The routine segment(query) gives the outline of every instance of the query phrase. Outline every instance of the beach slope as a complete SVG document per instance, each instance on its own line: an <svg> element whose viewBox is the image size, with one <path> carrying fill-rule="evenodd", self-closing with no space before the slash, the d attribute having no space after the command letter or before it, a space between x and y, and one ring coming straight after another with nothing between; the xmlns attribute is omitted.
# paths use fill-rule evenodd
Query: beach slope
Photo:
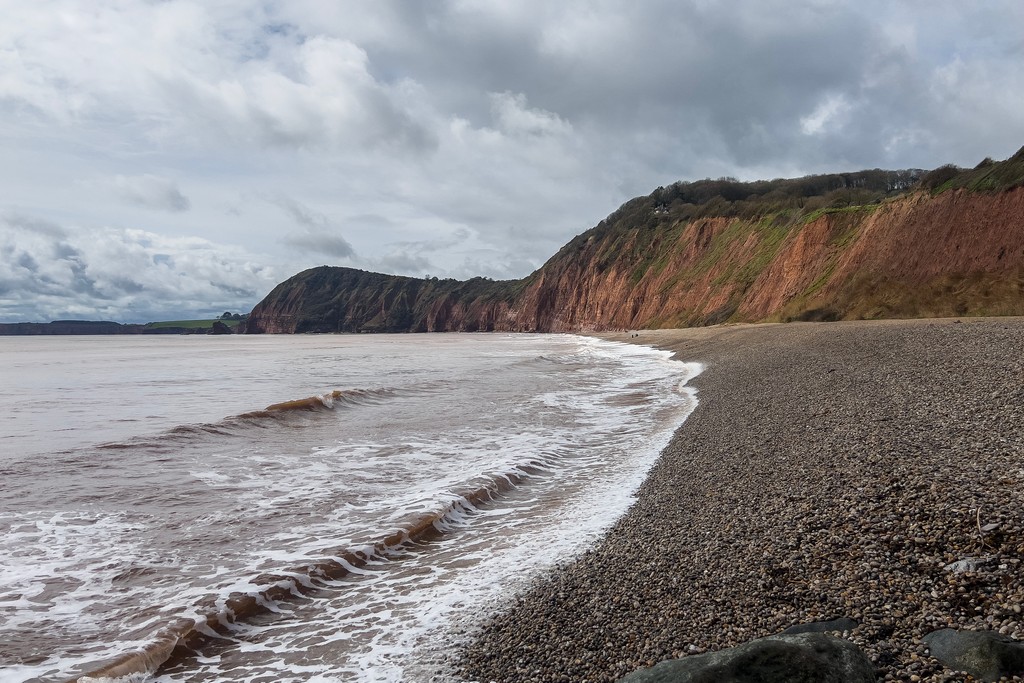
<svg viewBox="0 0 1024 683"><path fill-rule="evenodd" d="M546 577L492 620L462 653L460 677L483 681L609 681L664 659L735 645L805 622L848 616L861 624L847 635L866 651L884 679L947 680L940 665L928 656L920 638L933 630L950 627L993 631L1024 639L1024 511L1024 318L997 318L732 326L606 336L674 350L679 360L704 362L707 370L694 381L700 405L678 431L639 492L638 501L594 549ZM947 565L966 560L972 570L956 572Z"/></svg>

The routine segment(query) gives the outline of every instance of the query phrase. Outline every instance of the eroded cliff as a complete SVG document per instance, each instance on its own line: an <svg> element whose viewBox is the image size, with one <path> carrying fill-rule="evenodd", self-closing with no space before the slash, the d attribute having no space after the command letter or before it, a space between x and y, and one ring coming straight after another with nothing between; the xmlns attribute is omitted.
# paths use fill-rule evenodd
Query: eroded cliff
<svg viewBox="0 0 1024 683"><path fill-rule="evenodd" d="M465 281L412 278L372 273L349 268L324 266L304 271L281 283L253 309L247 322L246 333L488 331L510 329L511 322L511 305L521 288L521 281L495 282L481 277Z"/></svg>
<svg viewBox="0 0 1024 683"><path fill-rule="evenodd" d="M520 281L415 279L326 266L305 271L280 284L250 313L247 332L406 331L567 331L689 326L735 321L1024 314L1024 150L1002 163L987 160L971 171L944 167L926 174L918 171L874 171L752 183L723 179L676 184L628 202L596 227L574 238L539 270Z"/></svg>

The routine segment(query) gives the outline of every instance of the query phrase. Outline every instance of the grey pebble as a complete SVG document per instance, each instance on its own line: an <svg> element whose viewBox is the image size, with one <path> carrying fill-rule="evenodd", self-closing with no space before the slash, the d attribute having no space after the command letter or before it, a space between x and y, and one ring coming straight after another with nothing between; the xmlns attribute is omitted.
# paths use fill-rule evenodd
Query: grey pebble
<svg viewBox="0 0 1024 683"><path fill-rule="evenodd" d="M1007 318L963 321L891 321L743 326L644 332L643 342L680 351L679 360L705 362L707 370L694 381L700 405L681 427L639 491L637 502L594 548L549 574L486 623L457 654L459 679L482 681L612 681L661 661L735 646L797 625L843 615L861 623L844 635L866 652L882 680L948 681L952 674L922 648L924 635L945 628L996 631L1013 640L1023 639L1024 479L1024 319ZM949 564L977 557L993 558L969 571L944 570Z"/></svg>

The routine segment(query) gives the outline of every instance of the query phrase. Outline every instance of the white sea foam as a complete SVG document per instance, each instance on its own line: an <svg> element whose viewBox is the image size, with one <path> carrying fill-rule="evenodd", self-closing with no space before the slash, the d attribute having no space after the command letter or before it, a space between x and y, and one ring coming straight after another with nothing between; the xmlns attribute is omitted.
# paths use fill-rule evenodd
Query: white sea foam
<svg viewBox="0 0 1024 683"><path fill-rule="evenodd" d="M63 621L67 632L42 641L51 649L44 662L18 668L18 675L57 678L89 664L145 645L144 633L171 618L225 612L230 594L259 595L269 586L262 573L315 592L303 599L276 601L260 597L269 615L235 624L194 658L157 673L158 681L197 680L429 680L460 632L548 566L571 557L599 537L630 504L634 490L695 401L685 384L701 368L669 360L667 352L573 336L454 335L445 337L366 338L277 338L277 357L261 339L260 356L277 373L296 367L329 387L305 386L246 407L217 407L211 419L305 396L333 397L333 387L403 387L406 391L262 427L193 432L111 451L78 451L13 467L15 476L27 479L45 470L61 473L47 484L46 500L69 501L55 514L32 506L31 496L11 503L15 511L0 520L28 550L0 570L0 639L14 629L46 631ZM441 536L380 556L379 539L420 519L431 520ZM313 580L296 568L333 559L351 572L341 579ZM224 358L199 356L192 363L225 372ZM469 494L494 487L508 489L481 503ZM372 558L366 565L354 566L346 553L359 549ZM62 577L63 585L49 585L32 567ZM175 415L174 405L164 405L160 414Z"/></svg>

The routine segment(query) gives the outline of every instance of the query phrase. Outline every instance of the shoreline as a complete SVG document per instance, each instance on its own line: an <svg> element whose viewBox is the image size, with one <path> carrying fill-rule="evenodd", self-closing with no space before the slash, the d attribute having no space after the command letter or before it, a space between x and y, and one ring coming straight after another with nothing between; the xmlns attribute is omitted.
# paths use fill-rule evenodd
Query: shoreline
<svg viewBox="0 0 1024 683"><path fill-rule="evenodd" d="M611 681L662 660L732 646L806 622L849 616L861 625L846 635L865 650L883 679L949 680L950 673L928 656L920 637L943 627L990 630L1024 640L1024 372L1024 317L747 325L595 335L674 351L676 360L703 362L705 371L690 383L698 389L698 405L672 438L639 490L637 501L593 549L547 576L485 624L477 638L460 650L460 678L481 681ZM978 571L955 573L944 567L965 558L980 558Z"/></svg>

